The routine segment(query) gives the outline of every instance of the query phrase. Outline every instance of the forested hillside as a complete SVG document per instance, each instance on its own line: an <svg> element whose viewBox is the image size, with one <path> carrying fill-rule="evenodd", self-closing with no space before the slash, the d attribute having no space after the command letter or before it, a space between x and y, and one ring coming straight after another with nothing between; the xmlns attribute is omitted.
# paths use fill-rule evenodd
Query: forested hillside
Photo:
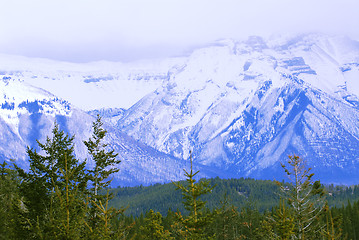
<svg viewBox="0 0 359 240"><path fill-rule="evenodd" d="M279 187L275 182L267 180L258 180L250 178L228 179L213 178L209 180L211 186L215 186L211 194L203 196L203 200L207 201L207 207L213 209L220 205L222 201L226 200L231 204L241 209L248 207L255 208L262 213L270 210L277 205L280 198L280 191ZM111 189L111 193L114 193L114 198L110 201L110 205L116 208L123 207L127 207L125 215L137 217L151 209L159 212L163 215L167 215L168 209L184 211L181 194L171 182L166 184L156 184L151 186L121 187ZM325 185L325 189L328 194L326 198L330 207L341 207L348 204L348 200L352 203L359 199L359 185L351 186Z"/></svg>
<svg viewBox="0 0 359 240"><path fill-rule="evenodd" d="M192 155L190 155L190 168L182 170L186 180L162 185L158 184L154 186L110 189L111 175L119 170L113 166L118 165L117 154L113 150L109 150L103 140L106 134L100 116L93 124L93 135L84 143L94 163L91 167L85 167L86 161L80 162L74 154L74 137L65 134L56 123L51 135L44 143L38 142L42 152L27 148L30 166L29 172L22 169L15 164L3 161L0 168L0 239L226 239L357 239L359 235L359 186L324 186L318 181L313 180L314 173L299 156L291 155L281 167L288 177L288 181L268 181L249 179L198 179L198 171L193 170Z"/></svg>

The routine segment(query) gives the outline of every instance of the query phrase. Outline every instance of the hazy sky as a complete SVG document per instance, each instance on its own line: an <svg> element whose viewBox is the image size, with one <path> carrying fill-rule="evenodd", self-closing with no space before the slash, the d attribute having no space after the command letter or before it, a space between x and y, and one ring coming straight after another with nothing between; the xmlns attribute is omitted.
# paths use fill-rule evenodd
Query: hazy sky
<svg viewBox="0 0 359 240"><path fill-rule="evenodd" d="M194 46L211 42L217 39L226 38L243 39L250 35L258 35L267 37L273 34L278 34L319 31L325 33L347 35L353 39L359 40L359 0L180 0L0 0L0 53L23 55L33 57L43 57L78 62L84 62L98 60L128 61L140 58L149 58L180 54Z"/></svg>

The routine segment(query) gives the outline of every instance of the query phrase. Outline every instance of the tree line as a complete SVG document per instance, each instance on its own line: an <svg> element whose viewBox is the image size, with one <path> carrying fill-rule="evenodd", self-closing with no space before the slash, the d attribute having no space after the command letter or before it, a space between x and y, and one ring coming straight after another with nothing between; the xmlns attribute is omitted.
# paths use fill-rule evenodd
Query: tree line
<svg viewBox="0 0 359 240"><path fill-rule="evenodd" d="M74 154L74 137L64 133L56 123L52 131L52 136L47 138L44 144L39 142L40 153L36 149L26 148L29 159L29 170L25 171L14 163L3 162L0 166L0 239L359 239L359 201L349 202L345 205L330 207L326 198L327 192L321 183L312 179L314 175L299 156L289 156L288 160L282 167L288 177L288 182L274 182L271 186L277 186L278 193L274 207L261 209L249 204L245 204L239 208L234 205L230 197L224 194L218 202L209 206L205 197L215 194L218 187L209 179L196 180L198 172L193 170L191 157L190 169L184 169L185 180L171 184L182 195L181 210L175 205L164 214L149 208L144 214L134 216L125 214L127 208L109 206L114 191L110 191L111 174L119 172L117 154L104 142L106 132L99 116L94 123L92 136L84 143L92 160L90 165L86 168L86 161L79 161ZM243 186L235 191L239 195L247 195L251 191L250 187ZM268 187L261 190L268 191ZM130 201L125 205L131 205Z"/></svg>
<svg viewBox="0 0 359 240"><path fill-rule="evenodd" d="M280 188L273 180L261 180L250 178L238 178L222 179L217 177L208 179L211 185L216 187L212 190L211 194L206 194L201 197L206 203L206 207L212 210L219 206L226 197L230 203L240 209L245 207L256 208L261 214L277 206L279 202L281 193ZM175 186L172 182L163 184L157 183L152 185L146 186L141 185L133 187L118 186L110 189L110 192L114 194L108 205L117 208L126 206L125 215L129 216L138 217L151 209L160 212L163 216L167 215L168 209L178 210L184 213L187 213L182 203L182 196L180 191L177 191ZM339 208L347 205L349 200L353 204L359 197L359 185L350 186L342 185L325 184L326 195L326 199L330 208L334 207Z"/></svg>

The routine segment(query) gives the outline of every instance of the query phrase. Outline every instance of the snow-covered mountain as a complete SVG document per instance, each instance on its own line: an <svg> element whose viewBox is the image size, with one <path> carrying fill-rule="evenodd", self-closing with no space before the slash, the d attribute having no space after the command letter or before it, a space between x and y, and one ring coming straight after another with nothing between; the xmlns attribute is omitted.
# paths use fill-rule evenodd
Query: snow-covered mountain
<svg viewBox="0 0 359 240"><path fill-rule="evenodd" d="M44 144L47 136L51 136L51 131L55 121L60 125L60 128L71 135L75 135L75 148L76 156L82 161L88 157L83 140L87 140L91 135L93 116L82 110L75 107L68 102L60 99L52 94L42 89L32 86L21 80L13 79L9 75L0 80L0 158L6 160L15 159L18 165L27 169L28 165L26 150L27 146L38 149L37 139ZM111 124L106 126L108 130L107 140L115 151L119 153L119 157L122 162L119 165L120 172L114 177L113 186L121 185L126 186L144 184L146 185L161 182L166 182L179 180L183 178L182 168L188 168L188 163L158 151L137 141L118 130L114 129ZM203 170L202 176L215 176L209 168L203 167L196 164L196 168ZM93 163L90 158L88 164L90 167Z"/></svg>
<svg viewBox="0 0 359 240"><path fill-rule="evenodd" d="M168 78L168 70L177 65L183 62L185 58L174 58L161 60L145 61L141 61L130 63L97 62L82 64L63 62L41 59L36 59L0 54L0 78L11 76L14 79L20 79L33 86L45 89L58 97L67 101L85 111L103 108L129 108L147 94L152 92L162 85Z"/></svg>
<svg viewBox="0 0 359 240"><path fill-rule="evenodd" d="M189 152L193 148L195 162L202 169L205 176L247 176L272 179L283 174L279 162L285 162L287 154L297 154L303 157L313 169L317 177L326 182L351 184L359 181L359 43L344 37L311 34L293 37L266 39L251 37L244 41L223 40L196 50L188 57L123 64L106 62L83 64L72 64L0 55L1 99L0 123L2 140L11 139L0 146L0 154L13 157L20 145L32 145L35 138L44 139L43 125L51 126L53 119L62 118L71 133L75 133L82 141L88 136L93 118L82 110L91 110L91 114L100 112L109 126L110 140L123 158L123 171L117 176L128 184L175 180L179 178ZM36 114L48 120L39 121ZM13 148L12 153L8 152L9 147Z"/></svg>
<svg viewBox="0 0 359 240"><path fill-rule="evenodd" d="M359 43L343 37L330 37L319 35L304 35L283 42L276 40L266 42L258 37L251 37L245 42L223 41L214 46L196 50L180 68L174 73L163 87L148 95L125 112L124 117L118 121L118 127L130 135L159 150L180 158L187 158L188 149L194 149L196 161L209 166L214 166L240 176L253 176L263 178L272 178L281 172L279 162L285 162L287 154L298 154L307 160L309 165L314 167L318 177L325 181L344 182L358 182L359 138L358 88L359 78Z"/></svg>

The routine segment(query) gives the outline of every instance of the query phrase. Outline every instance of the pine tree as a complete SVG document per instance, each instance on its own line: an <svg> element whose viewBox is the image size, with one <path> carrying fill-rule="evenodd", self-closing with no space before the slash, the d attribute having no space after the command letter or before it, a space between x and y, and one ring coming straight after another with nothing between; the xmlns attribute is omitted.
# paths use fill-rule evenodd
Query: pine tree
<svg viewBox="0 0 359 240"><path fill-rule="evenodd" d="M169 232L164 230L164 228L162 224L162 215L158 212L155 213L152 209L146 213L146 216L144 220L144 225L140 227L141 235L141 239L148 240L167 240L172 239Z"/></svg>
<svg viewBox="0 0 359 240"><path fill-rule="evenodd" d="M96 201L104 199L104 195L98 192L104 189L110 185L111 181L109 178L110 175L119 171L120 170L116 167L121 161L117 159L118 154L113 151L115 150L107 150L108 144L104 142L107 131L103 128L103 124L99 115L97 115L97 118L93 124L93 132L92 137L88 141L84 141L89 153L93 160L95 165L94 168L88 171L90 176L91 185L90 190L93 197Z"/></svg>
<svg viewBox="0 0 359 240"><path fill-rule="evenodd" d="M276 233L275 234L274 229L273 222L270 220L268 220L272 217L268 215L268 212L266 217L261 221L259 226L256 230L256 239L262 240L263 239L268 239L275 240L280 239Z"/></svg>
<svg viewBox="0 0 359 240"><path fill-rule="evenodd" d="M340 225L342 224L342 220L340 217L334 218L332 217L332 213L330 209L329 208L328 204L325 205L326 215L326 227L322 229L322 237L323 235L324 239L331 240L336 240L343 239L341 226Z"/></svg>
<svg viewBox="0 0 359 240"><path fill-rule="evenodd" d="M324 212L324 200L325 192L319 181L313 182L312 178L314 174L310 172L312 168L306 168L305 163L302 159L295 155L293 156L289 156L288 167L282 164L282 166L288 176L291 184L288 186L278 182L277 183L281 188L284 198L287 200L292 217L293 216L295 225L294 232L291 237L295 239L316 239L323 227L321 223L320 218Z"/></svg>
<svg viewBox="0 0 359 240"><path fill-rule="evenodd" d="M87 224L90 233L86 237L93 239L109 239L114 236L116 232L111 227L111 219L116 217L124 211L124 209L117 210L108 207L109 201L112 197L112 195L107 188L107 194L104 194L105 189L110 185L112 179L109 179L110 175L119 171L120 170L116 167L121 161L115 158L119 155L113 151L115 150L107 150L108 144L104 142L107 131L103 127L103 123L101 122L101 118L98 114L97 118L93 124L93 131L92 138L84 142L94 163L94 168L89 170L88 169L90 183L89 194L87 199L88 213L88 219ZM121 229L117 229L117 231L122 231Z"/></svg>
<svg viewBox="0 0 359 240"><path fill-rule="evenodd" d="M247 203L240 211L238 221L239 226L238 228L240 236L240 238L256 239L257 235L258 227L262 220L262 217L258 210L253 203L253 200Z"/></svg>
<svg viewBox="0 0 359 240"><path fill-rule="evenodd" d="M211 228L215 230L216 238L219 239L229 239L227 240L234 239L232 240L240 238L239 237L239 230L237 225L239 220L239 212L238 212L236 207L232 205L229 204L229 198L226 193L224 197L224 198L221 202L221 206L217 211L214 221L212 224L214 226Z"/></svg>
<svg viewBox="0 0 359 240"><path fill-rule="evenodd" d="M189 211L189 216L184 216L180 213L177 214L179 223L185 227L183 232L186 238L191 239L209 239L214 236L207 236L205 229L213 220L213 214L208 211L205 207L206 202L200 199L200 197L206 194L211 192L214 187L209 185L209 181L205 180L200 181L196 183L195 177L200 171L193 172L192 153L190 153L190 163L191 165L189 173L184 169L187 184L186 186L180 183L173 182L177 189L182 191L183 201L184 208Z"/></svg>
<svg viewBox="0 0 359 240"><path fill-rule="evenodd" d="M79 163L74 154L74 146L73 142L74 138L69 136L59 129L59 125L56 122L52 132L52 138L47 137L45 144L38 142L40 148L44 155L42 155L35 150L28 148L27 153L29 157L30 168L28 173L17 167L19 174L23 179L20 188L24 198L25 207L28 211L28 225L24 227L29 230L29 238L40 239L78 239L85 210L84 205L84 200L87 184L87 180L85 170L85 162Z"/></svg>
<svg viewBox="0 0 359 240"><path fill-rule="evenodd" d="M14 168L5 161L0 165L0 239L11 239L22 238L22 237L17 228L21 222L19 222L21 219L21 215L23 211L21 207L22 203L21 197L19 192L19 188L20 180Z"/></svg>
<svg viewBox="0 0 359 240"><path fill-rule="evenodd" d="M274 224L273 229L275 230L274 239L288 240L291 239L292 235L294 235L295 225L294 220L294 216L292 215L290 210L283 200L280 200L280 202L279 207L274 210L273 216L269 218Z"/></svg>

